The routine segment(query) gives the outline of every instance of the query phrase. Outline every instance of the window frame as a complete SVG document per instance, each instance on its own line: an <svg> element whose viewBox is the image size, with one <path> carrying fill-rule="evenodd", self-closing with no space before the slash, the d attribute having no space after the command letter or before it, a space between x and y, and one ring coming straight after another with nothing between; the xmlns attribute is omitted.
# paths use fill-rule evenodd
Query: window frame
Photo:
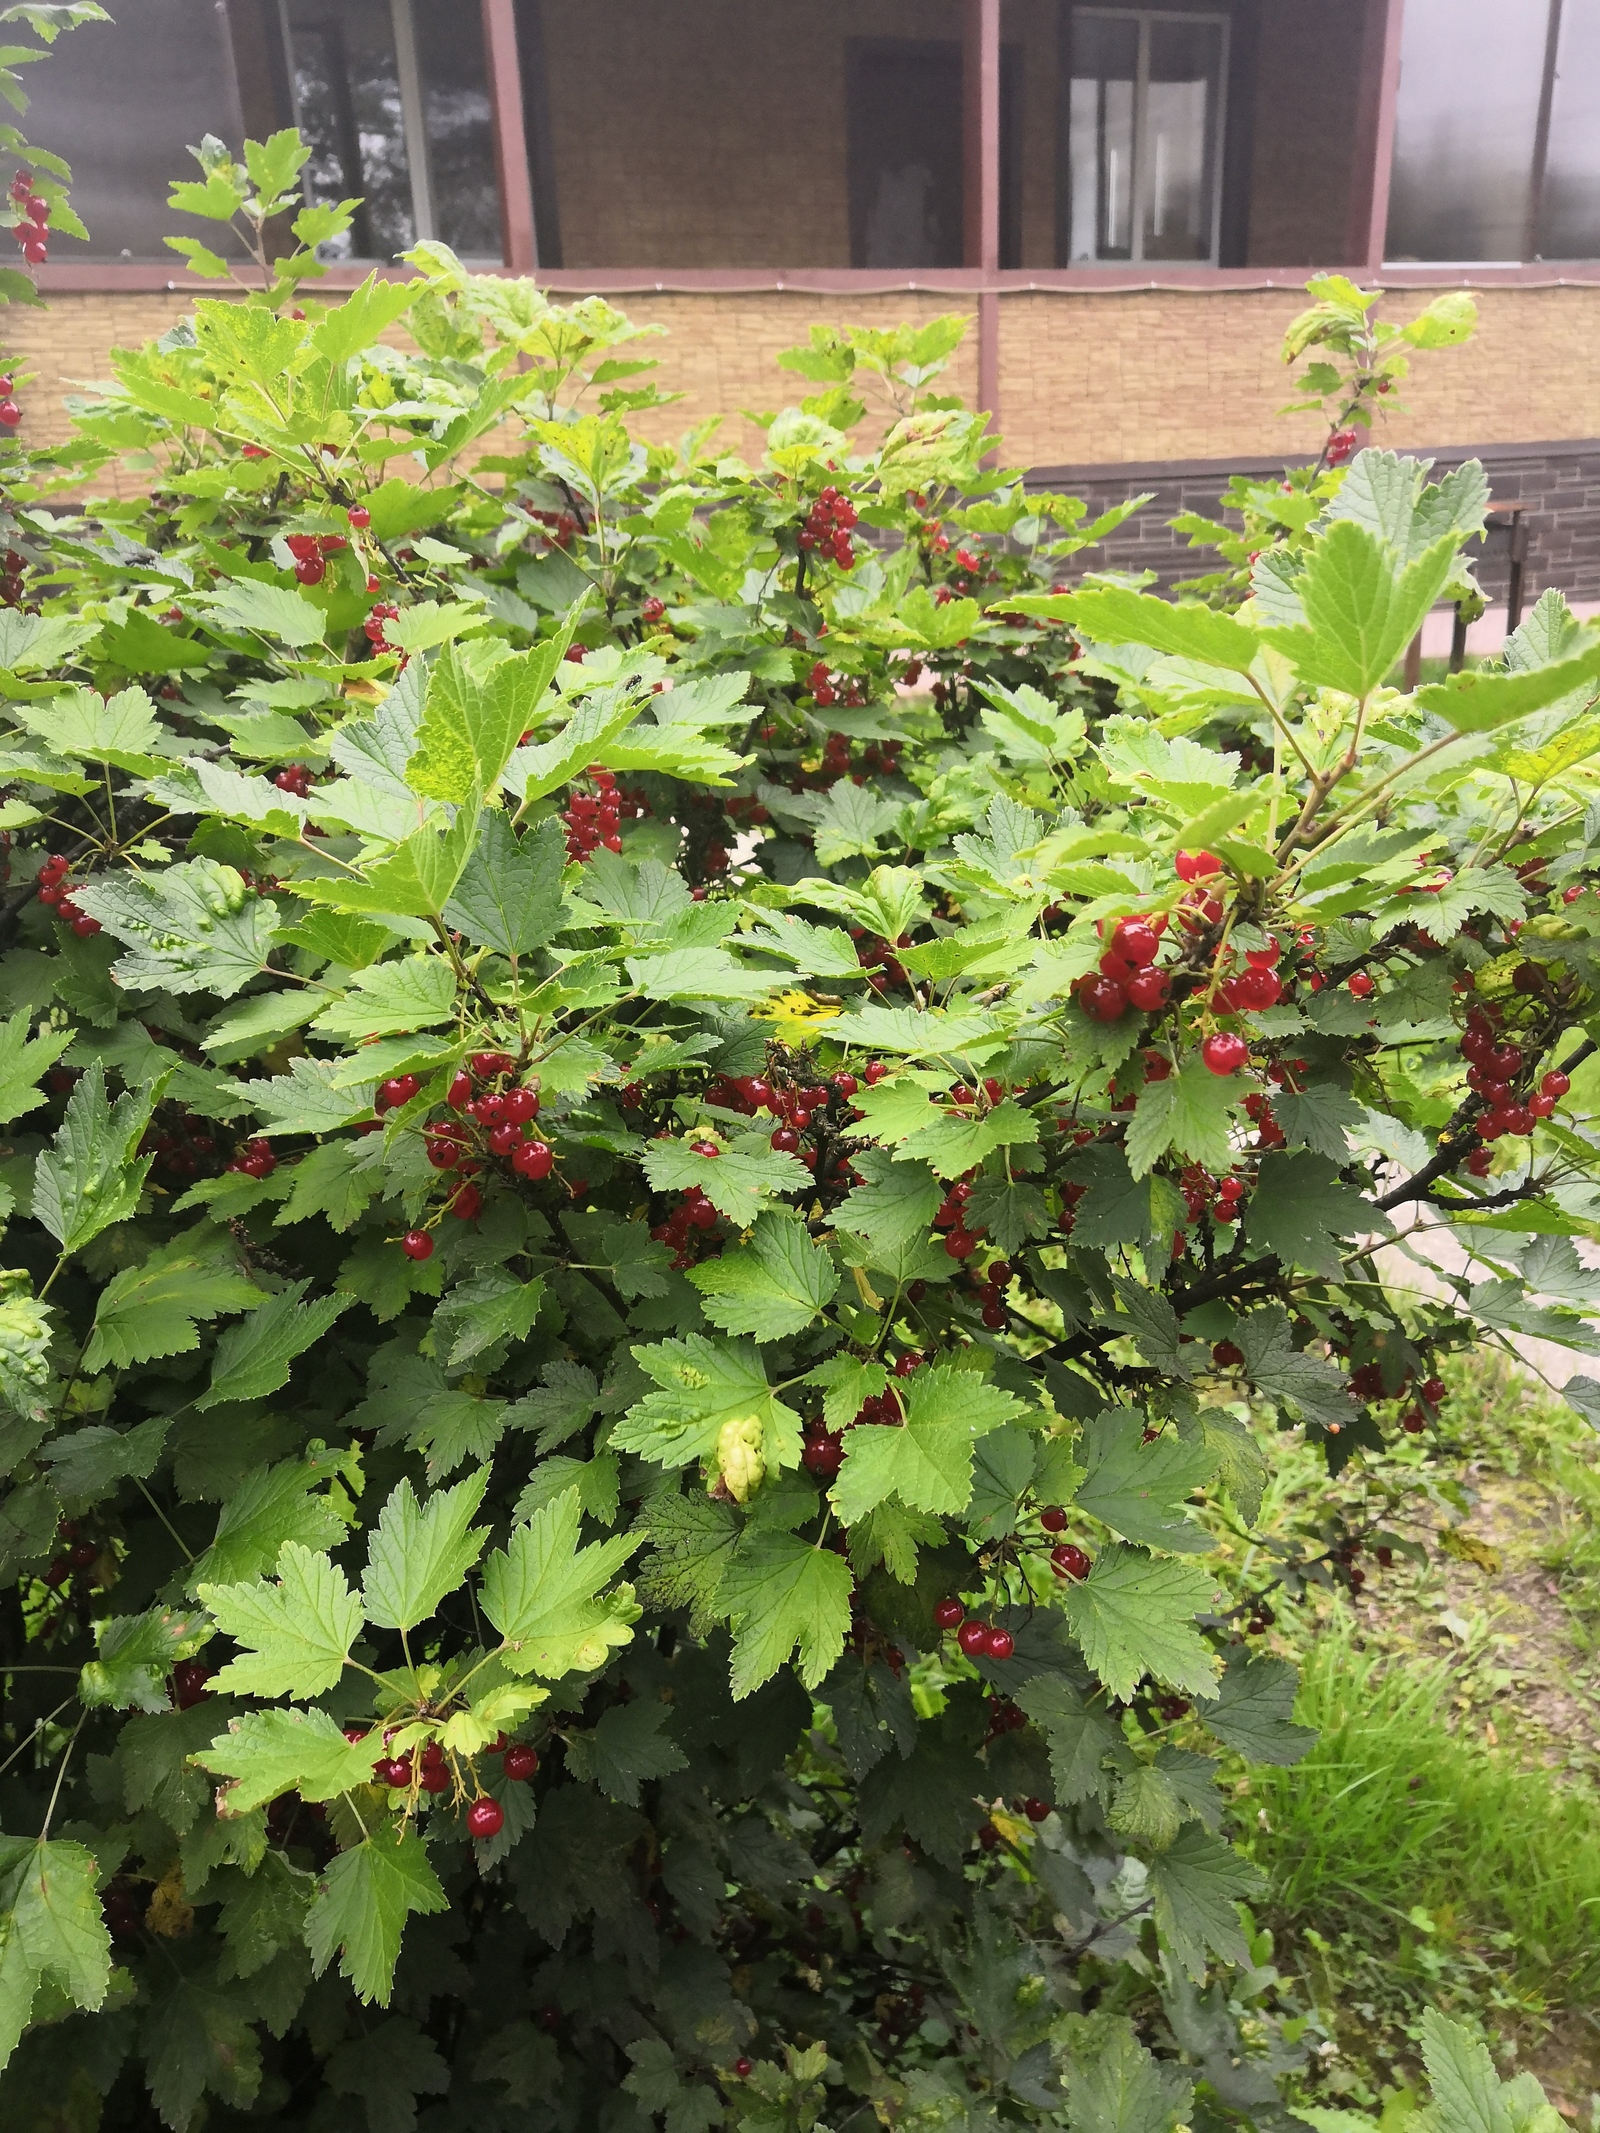
<svg viewBox="0 0 1600 2133"><path fill-rule="evenodd" d="M1126 257L1073 261L1072 266L1179 267L1216 270L1220 265L1232 20L1228 12L1090 4L1074 6L1071 18L1074 42L1080 21L1136 23L1138 34L1132 117L1132 182L1129 195L1130 245ZM1208 255L1204 260L1151 259L1144 250L1149 179L1146 150L1152 28L1159 22L1211 25L1220 31L1214 114L1208 113L1204 183L1210 191L1210 223ZM1098 141L1096 155L1096 243L1103 218L1100 203L1105 190ZM1068 94L1074 77L1069 66L1066 79ZM1066 151L1070 174L1071 144Z"/></svg>

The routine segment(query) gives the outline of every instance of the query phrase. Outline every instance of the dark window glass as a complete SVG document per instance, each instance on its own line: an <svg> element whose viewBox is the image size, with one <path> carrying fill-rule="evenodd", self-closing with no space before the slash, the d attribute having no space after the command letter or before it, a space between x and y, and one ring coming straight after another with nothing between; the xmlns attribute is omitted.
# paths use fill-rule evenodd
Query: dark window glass
<svg viewBox="0 0 1600 2133"><path fill-rule="evenodd" d="M1387 250L1390 260L1513 261L1527 256L1534 163L1550 10L1548 0L1406 0Z"/></svg>
<svg viewBox="0 0 1600 2133"><path fill-rule="evenodd" d="M492 123L480 10L466 0L412 0L435 234L464 258L499 260L502 242Z"/></svg>
<svg viewBox="0 0 1600 2133"><path fill-rule="evenodd" d="M954 267L963 259L962 48L957 42L851 40L847 55L851 265L859 267Z"/></svg>
<svg viewBox="0 0 1600 2133"><path fill-rule="evenodd" d="M570 269L913 266L959 264L963 254L961 85L964 0L794 0L782 7L743 0L680 0L668 10L656 0L518 0L518 28L541 261Z"/></svg>
<svg viewBox="0 0 1600 2133"><path fill-rule="evenodd" d="M295 117L313 154L306 170L307 191L318 202L360 196L363 203L349 232L327 248L329 257L389 259L423 237L437 237L467 257L499 258L500 230L491 123L479 11L456 0L285 0L284 21Z"/></svg>
<svg viewBox="0 0 1600 2133"><path fill-rule="evenodd" d="M1600 0L1563 0L1558 48L1551 87L1547 153L1541 191L1537 249L1540 257L1556 259L1600 259Z"/></svg>
<svg viewBox="0 0 1600 2133"><path fill-rule="evenodd" d="M167 233L198 236L214 250L241 252L220 225L176 214L165 205L172 181L200 178L189 149L208 132L236 144L240 136L226 11L219 0L138 0L137 7L118 7L113 24L90 23L61 38L43 63L26 71L31 105L26 121L29 137L66 158L74 170L73 204L90 232L89 245L53 234L51 259L164 260L178 273L181 264L162 242Z"/></svg>
<svg viewBox="0 0 1600 2133"><path fill-rule="evenodd" d="M389 0L292 0L285 11L295 118L311 153L303 178L309 195L317 203L360 197L362 204L349 231L325 247L326 257L388 259L416 241L417 233L398 55Z"/></svg>
<svg viewBox="0 0 1600 2133"><path fill-rule="evenodd" d="M1078 7L1071 18L1067 103L1070 222L1069 261L1214 260L1219 233L1224 89L1228 24L1224 17L1149 11L1106 11Z"/></svg>

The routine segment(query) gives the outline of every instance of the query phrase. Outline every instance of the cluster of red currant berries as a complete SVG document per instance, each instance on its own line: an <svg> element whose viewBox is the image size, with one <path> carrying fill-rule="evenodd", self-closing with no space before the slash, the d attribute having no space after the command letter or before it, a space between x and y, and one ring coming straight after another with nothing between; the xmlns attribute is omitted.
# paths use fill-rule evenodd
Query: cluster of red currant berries
<svg viewBox="0 0 1600 2133"><path fill-rule="evenodd" d="M274 775L273 782L277 788L294 797L308 798L311 787L311 771L305 764L291 763Z"/></svg>
<svg viewBox="0 0 1600 2133"><path fill-rule="evenodd" d="M100 922L79 909L74 902L72 887L67 879L71 863L64 855L52 854L42 864L38 878L38 893L41 903L54 909L57 917L69 924L74 935L80 938L91 938L102 931Z"/></svg>
<svg viewBox="0 0 1600 2133"><path fill-rule="evenodd" d="M814 702L820 709L841 705L852 708L864 705L866 701L865 688L860 678L831 670L825 660L818 660L809 672L808 685ZM829 734L828 745L842 744L842 752L848 756L848 743L841 734Z"/></svg>
<svg viewBox="0 0 1600 2133"><path fill-rule="evenodd" d="M1374 1360L1361 1365L1351 1373L1349 1382L1352 1393L1365 1401L1402 1399L1415 1380L1415 1372L1408 1366L1391 1392L1387 1386L1381 1364ZM1436 1417L1448 1391L1445 1381L1433 1374L1414 1386L1415 1402L1400 1415L1401 1427L1409 1434L1421 1434L1429 1419Z"/></svg>
<svg viewBox="0 0 1600 2133"><path fill-rule="evenodd" d="M4 573L0 577L0 599L6 606L15 607L23 603L24 583L22 574L27 567L27 558L14 549L7 551L4 557ZM10 380L0 378L0 389L9 390Z"/></svg>
<svg viewBox="0 0 1600 2133"><path fill-rule="evenodd" d="M258 1137L247 1141L242 1150L226 1167L227 1171L241 1173L259 1179L270 1177L277 1167L277 1159L268 1140Z"/></svg>
<svg viewBox="0 0 1600 2133"><path fill-rule="evenodd" d="M823 489L811 506L805 523L798 537L798 545L803 551L814 550L828 557L839 567L847 571L854 568L855 555L849 532L857 523L856 507L833 486Z"/></svg>
<svg viewBox="0 0 1600 2133"><path fill-rule="evenodd" d="M76 1522L64 1519L58 1527L57 1537L62 1549L50 1562L42 1575L42 1582L53 1591L59 1590L64 1584L96 1563L101 1553L99 1546L82 1535Z"/></svg>
<svg viewBox="0 0 1600 2133"><path fill-rule="evenodd" d="M377 602L370 610L363 629L374 655L387 653L396 649L387 641L384 627L386 622L400 619L400 608L393 603ZM374 589L369 579L369 590Z"/></svg>
<svg viewBox="0 0 1600 2133"><path fill-rule="evenodd" d="M624 799L613 773L599 766L591 766L586 775L597 790L592 795L573 791L561 816L566 832L567 855L570 861L583 863L600 847L617 854L621 851L620 826Z"/></svg>
<svg viewBox="0 0 1600 2133"><path fill-rule="evenodd" d="M1155 965L1166 923L1164 914L1156 913L1145 919L1124 919L1116 924L1110 944L1100 958L1099 973L1085 977L1078 987L1079 1004L1092 1019L1107 1023L1120 1019L1131 1005L1142 1012L1156 1012L1166 1005L1171 979Z"/></svg>
<svg viewBox="0 0 1600 2133"><path fill-rule="evenodd" d="M348 548L349 542L345 536L301 533L285 535L285 545L294 559L294 574L299 584L313 586L321 583L326 574L328 556Z"/></svg>
<svg viewBox="0 0 1600 2133"><path fill-rule="evenodd" d="M1324 464L1332 469L1345 464L1354 453L1360 441L1360 432L1353 428L1342 428L1331 433L1324 450Z"/></svg>
<svg viewBox="0 0 1600 2133"><path fill-rule="evenodd" d="M1485 1106L1476 1128L1480 1141L1488 1143L1503 1137L1524 1138L1532 1133L1537 1122L1551 1116L1571 1086L1569 1077L1557 1068L1544 1073L1537 1090L1519 1092L1517 1085L1530 1063L1522 1047L1501 1037L1494 1024L1501 1018L1497 1008L1485 1004L1471 1010L1458 1050L1469 1061L1466 1081Z"/></svg>
<svg viewBox="0 0 1600 2133"><path fill-rule="evenodd" d="M210 1121L198 1118L186 1107L181 1107L174 1121L174 1131L163 1127L146 1131L139 1144L140 1152L153 1154L156 1159L155 1168L166 1177L175 1181L195 1178L203 1172L214 1173L217 1144Z"/></svg>
<svg viewBox="0 0 1600 2133"><path fill-rule="evenodd" d="M29 265L44 264L47 256L47 239L50 211L49 202L34 191L31 172L19 168L9 186L9 199L26 219L14 226L14 233L25 260Z"/></svg>
<svg viewBox="0 0 1600 2133"><path fill-rule="evenodd" d="M963 1603L951 1597L937 1604L933 1613L937 1626L946 1633L954 1631L959 1649L969 1658L987 1657L999 1661L1009 1660L1015 1652L1015 1638L1009 1630L974 1617L968 1617Z"/></svg>
<svg viewBox="0 0 1600 2133"><path fill-rule="evenodd" d="M569 512L544 509L529 510L528 516L547 529L543 537L550 546L568 549L581 529L578 519Z"/></svg>
<svg viewBox="0 0 1600 2133"><path fill-rule="evenodd" d="M673 1268L682 1271L695 1263L696 1255L692 1248L695 1241L694 1233L705 1233L715 1229L718 1219L717 1210L698 1184L685 1189L679 1201L665 1220L651 1227L649 1234L656 1241L666 1244L674 1253ZM715 1152L714 1144L701 1144L704 1150Z"/></svg>

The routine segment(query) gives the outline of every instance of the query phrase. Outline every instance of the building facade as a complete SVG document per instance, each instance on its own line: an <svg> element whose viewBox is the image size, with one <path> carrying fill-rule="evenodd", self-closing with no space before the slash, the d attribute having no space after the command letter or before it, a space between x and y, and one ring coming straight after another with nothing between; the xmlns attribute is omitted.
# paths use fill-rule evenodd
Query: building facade
<svg viewBox="0 0 1600 2133"><path fill-rule="evenodd" d="M215 231L166 210L166 190L205 131L231 143L297 123L311 145L309 197L365 201L325 287L351 281L422 237L440 237L473 264L536 275L556 297L599 292L667 331L660 377L686 399L655 419L668 434L707 414L774 405L785 391L772 359L820 320L883 323L963 308L976 320L958 385L994 412L1006 460L1099 496L1155 487L1159 501L1114 559L1180 567L1159 524L1163 502L1212 505L1228 472L1316 447L1310 418L1277 415L1288 393L1276 346L1311 271L1336 268L1383 290L1386 311L1404 317L1442 285L1475 290L1483 325L1469 347L1426 359L1384 441L1489 465L1496 498L1524 503L1529 588L1600 594L1600 0L867 0L122 0L118 21L64 38L35 77L31 135L69 157L89 244L57 237L39 280L52 309L8 321L15 356L37 370L29 433L43 441L68 382L104 377L109 348L162 330L192 304L197 286L162 240Z"/></svg>

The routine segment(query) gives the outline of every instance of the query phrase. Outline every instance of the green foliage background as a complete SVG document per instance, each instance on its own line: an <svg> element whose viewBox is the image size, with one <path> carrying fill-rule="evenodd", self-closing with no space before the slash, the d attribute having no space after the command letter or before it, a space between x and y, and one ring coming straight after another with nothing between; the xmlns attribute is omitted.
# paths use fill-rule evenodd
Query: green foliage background
<svg viewBox="0 0 1600 2133"><path fill-rule="evenodd" d="M1483 521L1485 484L1373 450L1250 496L1251 577L1177 604L1069 561L1111 527L985 463L985 424L938 389L964 325L817 335L784 361L813 390L770 417L754 467L702 431L672 449L637 442L628 418L660 403L639 332L598 299L567 308L420 246L417 279L309 301L321 224L264 289L220 299L117 366L63 451L11 458L7 528L22 590L0 616L6 1287L0 1306L7 1755L0 1783L0 2090L16 2125L726 2126L1281 2123L1307 2026L1243 1905L1261 1884L1227 1839L1220 1756L1290 1767L1306 1750L1289 1666L1249 1652L1260 1594L1225 1594L1195 1504L1253 1520L1278 1430L1319 1446L1335 1472L1432 1418L1435 1363L1492 1330L1594 1346L1576 1240L1599 1235L1582 1065L1593 1050L1598 642L1547 595L1496 668L1401 694L1388 676ZM180 209L263 228L304 153L284 136L233 160L209 142ZM1341 422L1379 353L1367 296L1327 279L1295 342L1328 350ZM1164 1002L1109 1014L1095 975L1127 920L1158 923ZM1496 2081L1445 2026L1434 2071L1507 2128L1548 2107ZM519 1170L464 1101L532 1088L549 1165ZM1473 1270L1397 1302L1375 1257L1447 1230ZM50 509L116 464L148 475L147 500ZM1469 1009L1502 1047L1500 1096L1462 1078ZM1523 1133L1495 1128L1559 1068L1578 1083ZM626 797L613 848L569 856L611 790ZM935 1617L953 1599L1000 1642L968 1652ZM835 495L856 515L842 555L811 535ZM1455 299L1403 330L1418 347L1461 329ZM1272 1003L1236 991L1248 969L1278 971ZM1336 1528L1314 1567L1349 1578Z"/></svg>

